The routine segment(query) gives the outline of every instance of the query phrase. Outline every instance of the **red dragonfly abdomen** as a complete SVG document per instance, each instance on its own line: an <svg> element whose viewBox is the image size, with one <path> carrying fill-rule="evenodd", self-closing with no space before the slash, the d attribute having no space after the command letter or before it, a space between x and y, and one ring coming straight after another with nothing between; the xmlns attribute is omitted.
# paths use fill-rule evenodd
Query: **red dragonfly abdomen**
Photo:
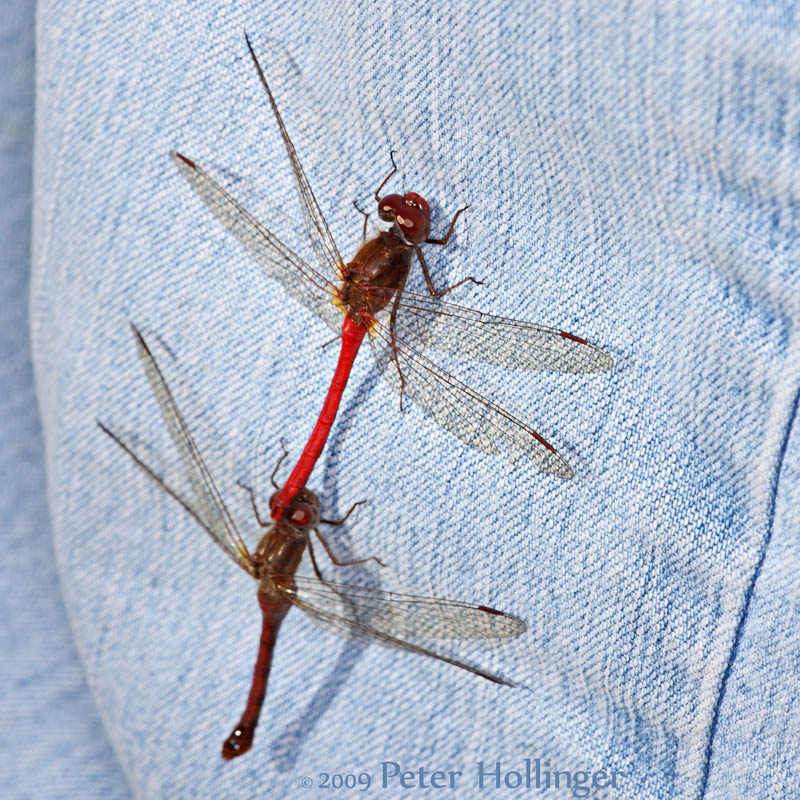
<svg viewBox="0 0 800 800"><path fill-rule="evenodd" d="M264 601L259 597L263 615L262 631L252 683L245 710L239 722L222 747L223 759L230 760L248 751L251 747L255 731L265 696L274 647L280 626L291 605L289 602L271 603Z"/></svg>
<svg viewBox="0 0 800 800"><path fill-rule="evenodd" d="M308 480L325 445L333 423L357 353L372 320L372 315L384 308L404 285L411 263L412 248L398 237L388 232L382 232L374 238L364 242L346 269L348 277L341 288L339 300L346 310L346 316L342 328L342 339L339 359L325 400L316 424L299 460L283 487L273 498L270 511L272 519L281 520L289 506Z"/></svg>
<svg viewBox="0 0 800 800"><path fill-rule="evenodd" d="M334 420L358 350L368 329L347 316L342 327L342 339L339 359L325 400L317 422L298 462L281 490L274 496L271 506L271 517L275 520L280 520L289 506L307 482L324 447Z"/></svg>

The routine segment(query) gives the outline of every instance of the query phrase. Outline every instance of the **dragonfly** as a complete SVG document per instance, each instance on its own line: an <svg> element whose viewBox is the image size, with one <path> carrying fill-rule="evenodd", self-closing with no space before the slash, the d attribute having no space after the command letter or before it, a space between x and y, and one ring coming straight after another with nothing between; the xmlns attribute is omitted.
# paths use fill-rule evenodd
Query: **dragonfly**
<svg viewBox="0 0 800 800"><path fill-rule="evenodd" d="M255 521L264 532L254 552L249 551L174 398L166 380L141 332L132 324L138 354L164 422L179 455L192 494L190 499L183 496L139 456L135 447L98 420L97 424L162 490L172 497L234 562L258 582L258 601L262 614L262 629L250 691L242 717L222 746L222 757L228 761L250 750L265 697L274 647L282 621L290 609L296 606L326 628L343 635L437 659L500 685L516 686L512 681L449 657L414 641L433 639L501 639L516 637L528 629L524 620L489 607L458 601L409 595L325 580L312 547L312 530L335 566L349 566L374 560L383 565L376 557L340 562L318 528L321 523L340 527L360 503L354 504L342 520L322 519L319 498L305 486L295 497L280 520L262 519L252 488L239 484L248 492ZM315 576L296 575L307 548ZM286 455L285 450L270 478L276 490L275 475Z"/></svg>
<svg viewBox="0 0 800 800"><path fill-rule="evenodd" d="M316 313L341 336L340 355L320 415L299 460L271 507L271 517L279 520L310 476L326 442L358 350L367 335L381 373L396 391L418 403L435 421L464 442L482 452L495 453L505 445L512 459L528 457L537 469L568 480L575 474L567 461L539 433L438 366L422 353L428 347L461 357L505 367L583 373L609 371L614 358L603 349L563 330L488 314L441 300L442 296L467 282L481 283L471 276L443 289L436 289L420 245L447 245L462 209L456 212L444 237L431 237L430 204L416 192L380 194L397 170L392 153L392 169L376 191L378 235L366 239L368 214L364 219L363 242L352 261L344 263L305 173L247 33L247 47L276 120L291 165L301 202L305 224L320 269L306 262L239 203L217 180L181 152L171 153L180 173L219 221L236 236L269 277L278 279L291 296ZM427 294L410 292L405 286L414 257L419 262L427 287Z"/></svg>

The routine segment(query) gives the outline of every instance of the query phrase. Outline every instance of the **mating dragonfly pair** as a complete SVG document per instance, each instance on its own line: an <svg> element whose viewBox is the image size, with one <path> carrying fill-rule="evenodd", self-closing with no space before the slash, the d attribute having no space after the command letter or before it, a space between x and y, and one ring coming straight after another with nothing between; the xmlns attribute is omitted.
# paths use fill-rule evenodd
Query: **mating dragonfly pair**
<svg viewBox="0 0 800 800"><path fill-rule="evenodd" d="M294 605L331 628L361 638L435 658L500 684L515 685L510 681L444 655L421 643L431 639L479 638L493 639L517 636L528 628L521 619L482 605L398 594L328 581L322 577L310 539L312 530L337 567L365 561L338 562L317 525L343 523L321 518L319 499L305 486L327 440L358 349L367 334L381 372L395 390L416 402L438 423L471 446L489 454L505 448L512 457L527 456L539 470L566 479L574 477L570 466L540 434L430 361L421 351L430 348L505 367L585 373L609 370L614 362L606 351L564 331L483 313L440 300L441 296L467 281L478 283L472 276L440 291L435 288L420 245L447 245L461 211L457 211L444 238L431 238L429 204L416 193L380 195L397 170L395 164L376 192L378 235L368 239L365 213L363 243L351 262L344 263L300 163L249 38L246 44L275 116L296 178L308 233L320 262L320 270L303 260L237 202L217 181L181 153L173 153L174 163L217 218L242 242L268 276L278 279L293 296L342 333L340 356L320 416L295 468L281 488L276 482L268 521L261 518L252 489L248 489L255 520L266 531L253 554L248 550L146 341L134 326L135 340L142 364L191 486L192 500L183 497L139 457L134 447L103 424L97 423L161 488L179 502L234 561L259 582L258 598L263 614L262 634L250 693L242 719L223 745L222 756L229 760L249 750L263 702L276 637L285 614ZM419 295L404 288L415 257L423 272L429 293ZM307 548L316 578L295 574Z"/></svg>

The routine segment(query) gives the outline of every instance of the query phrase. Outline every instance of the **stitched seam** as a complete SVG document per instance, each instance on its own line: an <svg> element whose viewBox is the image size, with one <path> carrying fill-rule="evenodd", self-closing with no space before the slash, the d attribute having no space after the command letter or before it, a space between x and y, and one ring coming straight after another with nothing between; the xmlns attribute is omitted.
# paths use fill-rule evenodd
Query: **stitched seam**
<svg viewBox="0 0 800 800"><path fill-rule="evenodd" d="M766 536L749 586L745 595L745 599L727 664L723 674L713 714L705 756L705 762L700 787L699 798L705 798L709 777L713 744L717 729L722 703L726 693L727 685L738 651L745 623L748 616L755 587L761 572L773 533L779 483L789 441L800 405L800 390L798 390L794 398L785 435L780 450L778 462L771 488L770 495Z"/></svg>

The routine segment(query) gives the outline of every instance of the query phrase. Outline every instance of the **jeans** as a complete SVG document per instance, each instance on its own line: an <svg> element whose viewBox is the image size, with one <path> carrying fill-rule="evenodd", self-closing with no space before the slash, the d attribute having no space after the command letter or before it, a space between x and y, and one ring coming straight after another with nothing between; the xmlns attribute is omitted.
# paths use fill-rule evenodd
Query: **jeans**
<svg viewBox="0 0 800 800"><path fill-rule="evenodd" d="M322 775L369 775L372 789L394 797L442 772L452 796L586 796L584 788L626 798L791 797L798 758L798 547L792 524L800 473L796 432L800 245L800 94L797 22L789 7L662 3L604 6L473 3L455 8L354 4L136 4L113 2L39 4L30 327L54 547L65 604L92 695L133 794L140 797L327 796ZM456 209L469 203L450 245L427 256L439 286L472 275L486 282L454 291L452 302L567 330L612 350L615 370L587 376L507 371L431 354L439 363L534 427L569 459L577 476L568 482L469 449L387 389L367 354L359 355L326 451L309 485L322 498L325 517L341 516L355 500L369 500L332 539L338 554L377 555L390 566L368 572L383 588L485 603L526 618L528 633L502 646L464 644L459 654L526 687L505 689L405 653L338 640L295 610L283 624L255 748L233 766L223 766L217 751L245 704L260 624L254 582L223 557L186 513L142 476L96 428L95 417L140 439L155 467L174 477L174 453L137 361L127 321L153 333L169 353L170 383L251 549L260 535L238 481L252 486L265 505L282 437L296 459L320 406L337 356L327 328L266 278L186 186L168 158L174 148L235 182L241 202L311 261L285 152L245 47L243 29L251 33L306 171L345 259L355 250L362 224L350 201L368 204L394 149L400 172L392 186L419 192L431 202L436 236ZM408 287L424 289L419 269ZM338 581L353 574L327 567Z"/></svg>

